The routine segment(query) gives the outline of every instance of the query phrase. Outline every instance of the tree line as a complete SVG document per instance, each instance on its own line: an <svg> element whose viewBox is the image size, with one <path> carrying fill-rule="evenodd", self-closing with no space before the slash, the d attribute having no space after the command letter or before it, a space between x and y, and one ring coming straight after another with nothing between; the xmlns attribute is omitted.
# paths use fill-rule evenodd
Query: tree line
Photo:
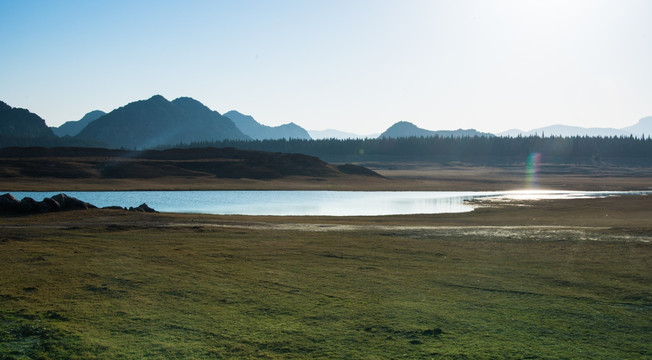
<svg viewBox="0 0 652 360"><path fill-rule="evenodd" d="M493 165L522 163L533 153L541 153L541 161L547 163L570 164L599 164L606 163L630 165L652 166L652 138L646 137L621 136L603 137L578 136L572 137L546 137L534 135L514 137L427 137L361 139L331 139L309 140L298 139L262 140L229 140L169 145L156 149L214 147L221 148L230 147L245 150L254 150L287 153L299 153L318 157L324 161L337 163L352 162L404 162L408 161L423 162L460 162ZM0 135L0 148L9 146L74 147L107 147L103 144L66 137L19 138Z"/></svg>
<svg viewBox="0 0 652 360"><path fill-rule="evenodd" d="M228 140L212 142L198 142L187 145L179 144L173 147L230 147L247 150L255 150L290 153L300 153L318 157L328 162L411 161L436 162L464 162L488 164L502 164L523 162L531 153L539 153L543 162L564 164L575 163L614 163L652 165L652 139L643 137L639 138L631 136L597 137L582 136L568 137L543 137L534 135L514 137L484 137L480 136L456 138L452 137L412 137L404 138L299 140L295 139L240 141Z"/></svg>

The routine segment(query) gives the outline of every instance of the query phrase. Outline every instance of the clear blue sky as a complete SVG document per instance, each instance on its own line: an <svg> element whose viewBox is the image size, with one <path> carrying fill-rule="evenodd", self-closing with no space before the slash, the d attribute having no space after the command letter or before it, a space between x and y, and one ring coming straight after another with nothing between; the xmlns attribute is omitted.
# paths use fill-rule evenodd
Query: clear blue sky
<svg viewBox="0 0 652 360"><path fill-rule="evenodd" d="M0 99L12 106L27 108L44 118L52 127L96 109L107 111L159 93L170 100L187 95L222 113L234 109L250 115L268 126L294 122L310 130L333 128L363 134L380 132L399 120L410 121L428 130L470 128L497 133L514 127L525 130L559 123L590 127L625 127L652 113L652 1L646 0L512 0L388 1L376 0L174 1L102 0L64 1L0 0Z"/></svg>

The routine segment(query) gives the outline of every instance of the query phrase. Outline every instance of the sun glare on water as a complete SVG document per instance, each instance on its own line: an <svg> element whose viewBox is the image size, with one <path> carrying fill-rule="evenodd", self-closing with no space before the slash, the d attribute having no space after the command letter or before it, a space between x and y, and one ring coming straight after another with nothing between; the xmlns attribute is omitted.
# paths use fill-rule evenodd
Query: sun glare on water
<svg viewBox="0 0 652 360"><path fill-rule="evenodd" d="M587 195L580 192L567 191L555 190L544 190L525 189L521 190L508 191L501 195L502 198L513 200L538 200L551 199L574 198L582 197Z"/></svg>

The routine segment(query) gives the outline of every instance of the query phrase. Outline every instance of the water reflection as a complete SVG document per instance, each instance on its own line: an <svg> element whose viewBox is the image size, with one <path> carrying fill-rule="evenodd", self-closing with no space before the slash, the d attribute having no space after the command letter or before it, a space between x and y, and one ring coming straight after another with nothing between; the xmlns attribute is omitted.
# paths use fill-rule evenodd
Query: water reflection
<svg viewBox="0 0 652 360"><path fill-rule="evenodd" d="M620 192L604 192L533 190L500 192L412 192L316 191L126 191L104 192L65 192L67 194L100 207L117 205L124 207L136 206L145 203L157 210L163 212L259 215L287 215L362 216L417 214L455 213L471 211L476 207L467 201L483 198L518 200L562 199L600 197L618 195L631 195L650 194L652 191ZM55 195L60 192L12 192L16 198L31 197L38 200Z"/></svg>
<svg viewBox="0 0 652 360"><path fill-rule="evenodd" d="M538 200L561 199L597 198L610 196L627 195L642 195L652 193L649 191L574 191L549 190L517 190L515 191L509 191L498 194L494 197L510 200Z"/></svg>

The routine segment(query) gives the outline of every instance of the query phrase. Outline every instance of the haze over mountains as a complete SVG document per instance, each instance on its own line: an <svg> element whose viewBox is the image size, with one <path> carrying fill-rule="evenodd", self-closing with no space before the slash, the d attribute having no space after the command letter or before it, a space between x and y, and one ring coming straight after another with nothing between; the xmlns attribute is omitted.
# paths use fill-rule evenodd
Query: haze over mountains
<svg viewBox="0 0 652 360"><path fill-rule="evenodd" d="M97 109L86 114L82 119L75 121L69 121L65 123L58 127L53 127L51 128L55 135L60 137L69 136L75 136L84 129L87 125L96 120L102 116L106 115L106 113Z"/></svg>
<svg viewBox="0 0 652 360"><path fill-rule="evenodd" d="M119 148L133 148L140 149L172 144L222 140L227 139L247 139L248 137L239 130L232 121L191 98L179 98L170 102L159 94L149 99L134 102L112 111L87 125L76 137L82 139L107 143L110 147Z"/></svg>
<svg viewBox="0 0 652 360"><path fill-rule="evenodd" d="M652 116L641 118L638 123L634 125L618 129L614 128L588 128L564 125L560 124L524 131L517 129L513 129L497 134L499 136L508 136L512 137L519 136L526 136L537 135L570 137L571 136L601 136L605 137L618 136L628 136L632 135L636 137L647 136L652 135Z"/></svg>
<svg viewBox="0 0 652 360"><path fill-rule="evenodd" d="M378 133L374 134L362 135L354 133L342 131L335 129L327 129L323 130L308 130L310 136L314 139L359 139L372 138L376 138L380 135Z"/></svg>
<svg viewBox="0 0 652 360"><path fill-rule="evenodd" d="M228 140L299 139L311 139L306 130L293 123L273 127L260 124L254 118L235 111L231 111L223 115L206 107L198 101L188 97L184 97L169 101L159 94L149 99L134 102L106 114L100 111L91 112L78 121L67 122L54 131L58 134L74 136L75 138L100 142L111 148L134 148L138 149L169 145Z"/></svg>
<svg viewBox="0 0 652 360"><path fill-rule="evenodd" d="M252 117L233 110L222 115L190 97L184 97L169 101L162 96L156 95L148 99L133 102L107 113L97 110L88 113L80 120L67 122L57 128L49 128L43 119L25 109L14 108L0 101L0 146L93 146L113 148L144 149L194 143L208 143L227 140L302 139L359 139L376 137L359 135L333 129L308 132L297 124L291 123L273 127L261 124ZM558 125L524 131L514 129L497 135L507 137L538 135L543 136L630 136L639 137L652 135L652 116L641 119L636 125L619 129L611 128L586 128ZM494 137L494 134L480 132L474 129L442 130L434 131L421 128L407 121L399 121L382 133L378 138L433 137Z"/></svg>
<svg viewBox="0 0 652 360"><path fill-rule="evenodd" d="M311 139L311 137L307 131L301 127L293 123L286 124L275 127L266 126L259 123L251 116L242 114L237 111L232 110L224 114L227 118L231 119L240 130L248 136L255 140L274 139Z"/></svg>

